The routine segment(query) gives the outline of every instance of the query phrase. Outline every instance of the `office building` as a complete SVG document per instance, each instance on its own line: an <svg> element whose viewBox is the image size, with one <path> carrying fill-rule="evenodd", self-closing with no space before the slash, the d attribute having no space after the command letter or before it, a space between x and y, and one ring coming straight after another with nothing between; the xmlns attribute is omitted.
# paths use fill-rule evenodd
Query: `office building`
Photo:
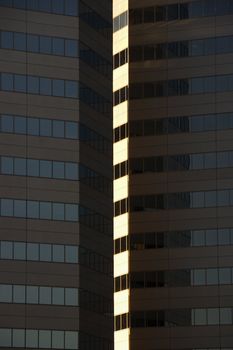
<svg viewBox="0 0 233 350"><path fill-rule="evenodd" d="M115 247L114 266L115 288L115 350L206 350L233 349L233 45L233 0L144 0L115 0L113 4L114 32L113 36L114 72L114 203L115 207L114 230Z"/></svg>
<svg viewBox="0 0 233 350"><path fill-rule="evenodd" d="M0 157L1 161L0 178L0 348L24 348L113 350L112 289L112 133L112 84L111 80L112 68L112 24L111 1L107 0L10 0L0 0Z"/></svg>

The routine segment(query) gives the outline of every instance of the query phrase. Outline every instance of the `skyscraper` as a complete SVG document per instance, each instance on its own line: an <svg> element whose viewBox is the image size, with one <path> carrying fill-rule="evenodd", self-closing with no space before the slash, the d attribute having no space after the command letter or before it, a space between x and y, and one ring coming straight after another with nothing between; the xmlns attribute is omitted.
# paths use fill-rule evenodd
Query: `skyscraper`
<svg viewBox="0 0 233 350"><path fill-rule="evenodd" d="M112 291L112 108L112 91L111 1L71 0L0 0L0 145L1 149L0 188L1 193L0 222L0 348L90 349L113 350Z"/></svg>
<svg viewBox="0 0 233 350"><path fill-rule="evenodd" d="M233 0L166 1L162 0L115 0L113 6L114 28L114 57L114 200L115 210L114 227L115 249L114 263L115 289L115 350L180 350L233 349L233 142Z"/></svg>

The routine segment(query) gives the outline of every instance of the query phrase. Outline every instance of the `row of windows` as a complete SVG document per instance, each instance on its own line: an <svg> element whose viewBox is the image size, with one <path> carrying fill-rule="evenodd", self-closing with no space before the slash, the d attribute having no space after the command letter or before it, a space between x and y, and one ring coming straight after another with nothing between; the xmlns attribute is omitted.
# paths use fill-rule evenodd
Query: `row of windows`
<svg viewBox="0 0 233 350"><path fill-rule="evenodd" d="M79 335L79 349L86 350L113 350L113 343L109 341L110 340L104 338L98 337L80 332Z"/></svg>
<svg viewBox="0 0 233 350"><path fill-rule="evenodd" d="M128 124L124 124L119 127L115 128L114 133L114 142L117 142L129 136L136 137L157 135L161 135L181 133L185 132L190 133L207 131L224 130L233 129L233 113L219 113L217 114L198 115L196 116L171 117L160 119L156 119L140 120L130 121L129 126Z"/></svg>
<svg viewBox="0 0 233 350"><path fill-rule="evenodd" d="M10 303L33 304L60 305L73 306L78 306L78 289L74 288L53 287L41 286L36 286L14 285L10 285L0 284L0 303Z"/></svg>
<svg viewBox="0 0 233 350"><path fill-rule="evenodd" d="M100 232L107 235L111 235L111 220L96 212L88 208L81 206L77 204L72 204L51 202L37 201L26 200L12 199L0 199L1 205L0 216L5 217L27 218L29 219L52 220L60 221L77 222L79 221L82 224Z"/></svg>
<svg viewBox="0 0 233 350"><path fill-rule="evenodd" d="M151 23L165 21L183 20L185 19L201 17L212 16L220 16L229 14L233 14L233 5L231 0L200 0L179 4L181 3L172 4L161 6L141 8L134 9L130 11L130 24L134 25L144 23Z"/></svg>
<svg viewBox="0 0 233 350"><path fill-rule="evenodd" d="M198 208L207 208L216 207L233 206L233 189L227 189L225 190L211 191L189 192L185 192L162 194L155 195L135 196L130 197L130 204L129 209L131 212L146 211L151 211L165 209L175 209ZM124 199L115 203L115 216L117 216L126 213L128 210L128 199Z"/></svg>
<svg viewBox="0 0 233 350"><path fill-rule="evenodd" d="M216 246L233 245L233 228L223 228L221 229L192 230L180 231L158 232L152 232L136 234L130 234L130 236L125 236L115 240L114 243L114 253L117 254L129 250L159 249L168 248L176 248L201 247Z"/></svg>
<svg viewBox="0 0 233 350"><path fill-rule="evenodd" d="M127 63L128 61L128 49L125 49L121 51L113 56L113 69L115 69Z"/></svg>
<svg viewBox="0 0 233 350"><path fill-rule="evenodd" d="M64 263L79 263L78 248L77 246L57 244L39 243L20 242L12 241L0 241L0 259L16 260L39 261L43 262Z"/></svg>
<svg viewBox="0 0 233 350"><path fill-rule="evenodd" d="M179 327L213 325L232 325L233 321L233 310L230 306L225 308L217 308L183 309L163 310L159 311L149 311L133 312L129 315L130 314L123 314L115 317L115 330L124 329L129 327L133 328L144 327Z"/></svg>
<svg viewBox="0 0 233 350"><path fill-rule="evenodd" d="M128 13L126 10L125 12L119 15L113 19L113 32L115 32L119 30L128 25Z"/></svg>
<svg viewBox="0 0 233 350"><path fill-rule="evenodd" d="M84 309L92 311L97 313L101 313L103 315L112 317L113 309L113 304L112 300L110 300L102 296L85 290L79 289L79 300L80 306Z"/></svg>
<svg viewBox="0 0 233 350"><path fill-rule="evenodd" d="M14 157L6 157L0 156L0 174L8 175L27 176L34 177L51 178L58 179L75 180L79 180L89 186L94 188L100 192L111 193L111 181L103 176L97 173L93 170L81 164L66 162L44 160L30 159Z"/></svg>
<svg viewBox="0 0 233 350"><path fill-rule="evenodd" d="M229 285L233 284L233 267L226 267L224 268L220 268L194 269L163 271L132 272L130 275L123 275L115 278L114 287L115 292L130 288L150 288L173 287L184 287L197 286L220 285Z"/></svg>
<svg viewBox="0 0 233 350"><path fill-rule="evenodd" d="M27 329L18 329L0 328L0 347L30 348L65 349L71 350L74 349L78 350L78 332L72 331L49 330Z"/></svg>
<svg viewBox="0 0 233 350"><path fill-rule="evenodd" d="M103 153L109 153L111 148L110 141L101 135L97 133L93 130L80 123L71 121L59 120L40 118L27 117L23 116L9 115L5 115L1 114L0 117L0 132L5 133L9 133L26 135L35 136L48 137L79 140L85 143Z"/></svg>
<svg viewBox="0 0 233 350"><path fill-rule="evenodd" d="M110 102L104 97L100 95L90 88L81 83L77 81L73 81L60 79L54 79L42 77L28 75L24 75L9 73L0 73L0 89L3 91L12 91L22 93L27 93L31 94L49 96L70 98L79 99L87 105L101 113L108 115L110 110Z"/></svg>
<svg viewBox="0 0 233 350"><path fill-rule="evenodd" d="M70 57L78 57L98 71L104 75L109 76L111 69L111 63L107 61L107 60L84 44L79 42L77 40L67 39L59 37L55 37L39 35L29 34L20 32L0 31L0 48L5 49L11 49L36 53L54 55Z"/></svg>
<svg viewBox="0 0 233 350"><path fill-rule="evenodd" d="M173 42L165 43L161 43L153 45L139 46L131 47L129 53L130 54L129 58L130 62L144 61L149 60L153 60L168 59L182 57L191 57L211 55L219 54L232 53L233 51L233 36L224 36L215 38L201 39L186 41ZM124 64L123 61L120 65Z"/></svg>
<svg viewBox="0 0 233 350"><path fill-rule="evenodd" d="M233 75L217 75L219 76L214 76L194 78L180 79L164 81L153 82L143 83L135 83L130 86L129 93L129 99L138 99L159 97L170 96L180 96L187 95L208 93L233 91ZM114 92L114 106L119 104L123 102L128 99L128 93L127 95L128 86Z"/></svg>

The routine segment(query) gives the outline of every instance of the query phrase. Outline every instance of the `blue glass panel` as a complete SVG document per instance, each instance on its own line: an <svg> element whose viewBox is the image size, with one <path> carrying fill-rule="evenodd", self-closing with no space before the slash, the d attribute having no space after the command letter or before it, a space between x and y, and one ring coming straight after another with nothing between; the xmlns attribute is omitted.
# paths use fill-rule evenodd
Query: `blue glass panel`
<svg viewBox="0 0 233 350"><path fill-rule="evenodd" d="M66 122L65 125L65 134L66 138L75 139L79 138L78 137L78 124L74 122Z"/></svg>
<svg viewBox="0 0 233 350"><path fill-rule="evenodd" d="M64 220L65 216L64 215L64 204L60 203L54 203L53 206L53 220Z"/></svg>
<svg viewBox="0 0 233 350"><path fill-rule="evenodd" d="M41 36L40 39L40 52L43 53L47 54L51 54L52 50L52 39L49 37Z"/></svg>
<svg viewBox="0 0 233 350"><path fill-rule="evenodd" d="M14 49L24 51L26 51L26 35L23 33L15 33L14 36Z"/></svg>
<svg viewBox="0 0 233 350"><path fill-rule="evenodd" d="M2 73L1 76L1 89L7 91L13 91L13 74Z"/></svg>
<svg viewBox="0 0 233 350"><path fill-rule="evenodd" d="M77 57L78 55L78 44L76 40L66 40L65 43L65 55L71 57Z"/></svg>
<svg viewBox="0 0 233 350"><path fill-rule="evenodd" d="M52 92L52 87L51 80L46 78L40 78L40 94L44 95L48 95L51 96Z"/></svg>
<svg viewBox="0 0 233 350"><path fill-rule="evenodd" d="M78 14L78 1L76 0L66 0L65 3L65 13L66 15L77 16Z"/></svg>
<svg viewBox="0 0 233 350"><path fill-rule="evenodd" d="M79 218L79 207L77 205L67 204L65 206L65 219L68 221L72 221L77 222Z"/></svg>
<svg viewBox="0 0 233 350"><path fill-rule="evenodd" d="M64 125L65 125L63 121L61 121L55 120L57 121L53 121L53 137L64 138Z"/></svg>
<svg viewBox="0 0 233 350"><path fill-rule="evenodd" d="M13 200L9 199L2 199L1 202L1 216L11 216L9 217L13 216Z"/></svg>
<svg viewBox="0 0 233 350"><path fill-rule="evenodd" d="M13 162L13 158L9 157L1 157L1 171L3 174L7 174L12 175L13 173L14 166Z"/></svg>
<svg viewBox="0 0 233 350"><path fill-rule="evenodd" d="M66 81L65 84L65 96L71 98L78 98L78 83L75 81Z"/></svg>
<svg viewBox="0 0 233 350"><path fill-rule="evenodd" d="M24 117L15 117L14 128L16 133L22 134L26 134L26 118Z"/></svg>
<svg viewBox="0 0 233 350"><path fill-rule="evenodd" d="M26 175L26 159L15 158L14 163L14 174L24 176Z"/></svg>
<svg viewBox="0 0 233 350"><path fill-rule="evenodd" d="M65 169L65 178L71 180L78 180L78 165L74 163L73 164L71 163L67 163Z"/></svg>
<svg viewBox="0 0 233 350"><path fill-rule="evenodd" d="M64 0L52 0L52 12L58 14L63 14L64 12Z"/></svg>
<svg viewBox="0 0 233 350"><path fill-rule="evenodd" d="M43 219L51 219L52 217L52 208L51 203L47 202L40 202L40 218Z"/></svg>
<svg viewBox="0 0 233 350"><path fill-rule="evenodd" d="M36 219L39 218L39 202L35 201L27 201L27 216L28 218L32 218ZM36 243L37 249L38 251L38 246ZM37 258L36 260L38 260Z"/></svg>
<svg viewBox="0 0 233 350"><path fill-rule="evenodd" d="M13 49L13 33L11 32L1 32L1 47L7 49Z"/></svg>
<svg viewBox="0 0 233 350"><path fill-rule="evenodd" d="M39 176L39 160L35 160L29 159L27 162L27 175L30 176Z"/></svg>
<svg viewBox="0 0 233 350"><path fill-rule="evenodd" d="M4 114L1 118L1 131L4 132L11 132L9 133L13 132L14 121L12 116L4 116Z"/></svg>
<svg viewBox="0 0 233 350"><path fill-rule="evenodd" d="M38 35L34 35L28 34L27 37L27 50L33 52L39 52L39 37Z"/></svg>
<svg viewBox="0 0 233 350"><path fill-rule="evenodd" d="M25 219L26 215L26 201L22 200L14 200L14 216L17 217L24 217Z"/></svg>
<svg viewBox="0 0 233 350"><path fill-rule="evenodd" d="M39 93L39 78L37 77L32 76L28 76L28 93L37 94Z"/></svg>
<svg viewBox="0 0 233 350"><path fill-rule="evenodd" d="M40 119L40 136L46 136L48 137L52 135L52 124L51 120L44 119Z"/></svg>
<svg viewBox="0 0 233 350"><path fill-rule="evenodd" d="M64 80L53 80L53 96L63 97L64 95Z"/></svg>
<svg viewBox="0 0 233 350"><path fill-rule="evenodd" d="M59 179L63 179L65 176L64 162L59 162L53 161L53 177Z"/></svg>
<svg viewBox="0 0 233 350"><path fill-rule="evenodd" d="M65 248L65 255L66 259L65 259L67 263L77 263L78 261L78 249L77 247L67 246Z"/></svg>
<svg viewBox="0 0 233 350"><path fill-rule="evenodd" d="M31 10L35 10L35 11L39 9L39 0L27 0L27 9Z"/></svg>
<svg viewBox="0 0 233 350"><path fill-rule="evenodd" d="M35 118L29 118L28 121L28 134L31 135L38 136L39 134L39 119Z"/></svg>
<svg viewBox="0 0 233 350"><path fill-rule="evenodd" d="M53 41L53 45L52 50L53 54L57 55L61 55L64 56L64 39L58 38L54 38Z"/></svg>
<svg viewBox="0 0 233 350"><path fill-rule="evenodd" d="M51 0L40 0L39 3L39 7L40 11L47 12L51 12Z"/></svg>
<svg viewBox="0 0 233 350"><path fill-rule="evenodd" d="M62 245L53 245L53 261L60 262L64 262L64 246Z"/></svg>
<svg viewBox="0 0 233 350"><path fill-rule="evenodd" d="M51 161L41 160L40 163L40 176L43 177L51 178L52 176L52 163Z"/></svg>
<svg viewBox="0 0 233 350"><path fill-rule="evenodd" d="M26 92L26 76L21 75L17 75L17 73L14 78L14 90L18 92Z"/></svg>

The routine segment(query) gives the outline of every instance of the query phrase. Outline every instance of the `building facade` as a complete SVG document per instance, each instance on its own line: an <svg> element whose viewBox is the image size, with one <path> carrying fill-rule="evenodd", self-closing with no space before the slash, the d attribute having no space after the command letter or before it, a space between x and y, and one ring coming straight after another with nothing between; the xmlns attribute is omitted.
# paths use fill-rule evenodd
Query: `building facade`
<svg viewBox="0 0 233 350"><path fill-rule="evenodd" d="M6 0L0 0L0 148L1 152L0 185L0 348L90 349L109 350L113 349L112 292L112 132L112 44L112 20L111 1L75 0Z"/></svg>
<svg viewBox="0 0 233 350"><path fill-rule="evenodd" d="M115 309L115 350L206 350L233 349L233 141L233 2L229 0L179 0L116 0L113 5L114 31L113 35L114 73L114 201L115 210L114 225L115 252L114 263L115 291L114 295Z"/></svg>

